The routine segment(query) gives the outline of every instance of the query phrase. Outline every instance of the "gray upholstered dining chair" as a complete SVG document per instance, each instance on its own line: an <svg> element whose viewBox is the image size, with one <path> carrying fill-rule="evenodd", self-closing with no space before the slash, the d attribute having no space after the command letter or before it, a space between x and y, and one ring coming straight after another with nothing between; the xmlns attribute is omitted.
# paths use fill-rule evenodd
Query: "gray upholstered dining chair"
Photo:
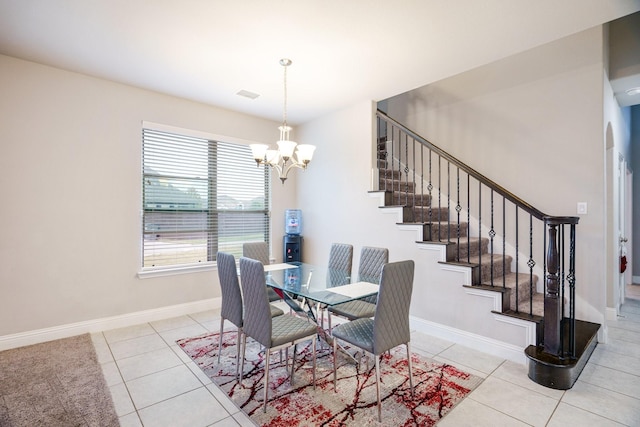
<svg viewBox="0 0 640 427"><path fill-rule="evenodd" d="M353 245L340 243L333 243L330 248L326 281L326 287L331 288L344 285L350 283L351 277L353 254ZM324 329L324 312L327 306L322 306L320 309L320 324Z"/></svg>
<svg viewBox="0 0 640 427"><path fill-rule="evenodd" d="M312 339L313 363L313 384L315 390L316 382L316 344L317 324L293 315L287 314L271 318L269 311L269 303L267 295L264 268L259 261L243 257L240 260L241 283L245 305L245 314L243 332L242 358L240 374L240 383L242 383L247 336L252 338L265 347L264 402L263 409L265 413L268 399L269 375L269 361L271 351L294 345L293 357L290 378L290 382L293 383L297 343L308 339Z"/></svg>
<svg viewBox="0 0 640 427"><path fill-rule="evenodd" d="M340 286L349 283L352 269L353 249L353 245L338 243L333 243L330 249L328 265L327 287L331 287Z"/></svg>
<svg viewBox="0 0 640 427"><path fill-rule="evenodd" d="M241 340L243 328L243 301L234 257L231 253L218 252L216 257L219 281L220 282L222 299L221 306L221 314L220 329L218 349L218 363L220 363L220 358L222 351L222 345L224 329L224 322L227 320L237 327L236 369L236 377L238 376L239 370L239 360ZM285 314L282 310L270 304L270 315L273 317Z"/></svg>
<svg viewBox="0 0 640 427"><path fill-rule="evenodd" d="M383 266L388 262L389 252L387 248L367 247L362 247L361 252L358 270L358 281L374 283L379 283L380 276ZM331 320L332 314L340 316L352 320L368 317L372 317L375 311L375 303L376 297L372 296L335 305L328 308L328 326L330 331L332 327Z"/></svg>
<svg viewBox="0 0 640 427"><path fill-rule="evenodd" d="M379 355L401 344L405 344L407 349L410 389L413 398L413 383L410 344L409 310L411 298L415 265L413 260L408 260L385 264L381 274L379 294L373 319L369 318L362 318L336 326L333 331L334 390L337 390L336 378L337 362L337 340L342 340L373 355L375 359L376 385L378 412L378 419L381 423L380 376Z"/></svg>
<svg viewBox="0 0 640 427"><path fill-rule="evenodd" d="M260 261L264 265L270 264L269 254L269 250L267 242L247 242L243 244L243 256L249 258L254 259ZM282 299L280 295L271 288L267 288L270 303L271 302L278 301Z"/></svg>
<svg viewBox="0 0 640 427"><path fill-rule="evenodd" d="M270 264L269 255L269 251L267 242L247 242L243 244L243 256L245 257L254 259L260 261L264 265Z"/></svg>

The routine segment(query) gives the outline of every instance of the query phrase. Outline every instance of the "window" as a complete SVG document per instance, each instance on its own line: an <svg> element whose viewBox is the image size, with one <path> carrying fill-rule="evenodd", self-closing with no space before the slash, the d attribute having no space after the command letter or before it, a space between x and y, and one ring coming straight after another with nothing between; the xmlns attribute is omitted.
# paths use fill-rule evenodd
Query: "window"
<svg viewBox="0 0 640 427"><path fill-rule="evenodd" d="M185 266L214 261L217 251L231 252L238 258L242 253L243 242L269 241L270 205L269 169L263 166L257 167L249 147L245 145L213 140L144 128L143 133L143 268Z"/></svg>

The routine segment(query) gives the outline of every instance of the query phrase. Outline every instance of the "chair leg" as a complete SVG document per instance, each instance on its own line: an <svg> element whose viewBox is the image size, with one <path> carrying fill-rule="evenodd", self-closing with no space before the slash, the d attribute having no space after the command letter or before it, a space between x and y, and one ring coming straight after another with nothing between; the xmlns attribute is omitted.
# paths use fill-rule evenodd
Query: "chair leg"
<svg viewBox="0 0 640 427"><path fill-rule="evenodd" d="M333 341L333 374L334 392L337 392L337 340L334 336Z"/></svg>
<svg viewBox="0 0 640 427"><path fill-rule="evenodd" d="M316 337L314 334L312 341L313 339L313 345L312 343L313 351L313 379L314 391L316 388L316 361L317 341Z"/></svg>
<svg viewBox="0 0 640 427"><path fill-rule="evenodd" d="M242 358L241 363L240 376L239 383L242 384L244 368L245 355L246 343L246 334L243 334L242 341Z"/></svg>
<svg viewBox="0 0 640 427"><path fill-rule="evenodd" d="M270 357L269 358L270 349L266 349L265 366L265 373L264 392L264 396L263 413L266 413L266 409L268 397L269 374L269 365L270 365L269 361Z"/></svg>
<svg viewBox="0 0 640 427"><path fill-rule="evenodd" d="M329 311L327 308L328 329L329 335L333 334L332 333L331 315L330 309Z"/></svg>
<svg viewBox="0 0 640 427"><path fill-rule="evenodd" d="M380 386L380 378L379 357L376 355L374 355L375 359L376 381L377 404L378 408L378 421L382 423L381 411L381 407Z"/></svg>
<svg viewBox="0 0 640 427"><path fill-rule="evenodd" d="M413 399L414 396L414 391L412 375L412 363L411 359L410 346L409 342L406 343L407 351L408 364L409 372L409 378L411 390L411 395Z"/></svg>
<svg viewBox="0 0 640 427"><path fill-rule="evenodd" d="M297 350L297 344L294 344L293 349L293 353L291 369L290 380L291 386L295 385L294 384L294 375L295 361Z"/></svg>
<svg viewBox="0 0 640 427"><path fill-rule="evenodd" d="M236 360L236 378L240 377L239 376L239 370L240 364L239 366L240 361L239 359L240 355L241 343L241 338L243 334L242 332L242 328L237 327L237 339Z"/></svg>
<svg viewBox="0 0 640 427"><path fill-rule="evenodd" d="M226 320L222 317L221 316L220 326L218 355L217 361L219 365L220 363L220 359L222 348L223 332L224 320Z"/></svg>

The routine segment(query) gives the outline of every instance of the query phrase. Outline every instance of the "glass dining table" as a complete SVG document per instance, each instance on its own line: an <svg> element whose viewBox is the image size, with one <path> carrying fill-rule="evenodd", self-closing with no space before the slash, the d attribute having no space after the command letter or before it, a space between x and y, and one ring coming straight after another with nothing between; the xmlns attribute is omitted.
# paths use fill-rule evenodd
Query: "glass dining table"
<svg viewBox="0 0 640 427"><path fill-rule="evenodd" d="M378 294L379 285L364 281L351 282L351 277L342 272L325 267L296 262L264 265L266 283L282 296L286 303L299 314L303 313L319 325L319 336L331 346L332 338L323 327L323 312L326 307Z"/></svg>

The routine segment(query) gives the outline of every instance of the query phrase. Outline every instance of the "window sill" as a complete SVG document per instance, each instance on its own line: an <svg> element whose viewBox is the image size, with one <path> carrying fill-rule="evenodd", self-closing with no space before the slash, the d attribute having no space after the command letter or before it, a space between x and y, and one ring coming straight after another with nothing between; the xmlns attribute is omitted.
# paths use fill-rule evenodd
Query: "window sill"
<svg viewBox="0 0 640 427"><path fill-rule="evenodd" d="M213 262L189 266L174 266L166 267L144 268L136 274L139 279L145 279L158 277L171 276L182 274L194 273L215 270L218 266Z"/></svg>

